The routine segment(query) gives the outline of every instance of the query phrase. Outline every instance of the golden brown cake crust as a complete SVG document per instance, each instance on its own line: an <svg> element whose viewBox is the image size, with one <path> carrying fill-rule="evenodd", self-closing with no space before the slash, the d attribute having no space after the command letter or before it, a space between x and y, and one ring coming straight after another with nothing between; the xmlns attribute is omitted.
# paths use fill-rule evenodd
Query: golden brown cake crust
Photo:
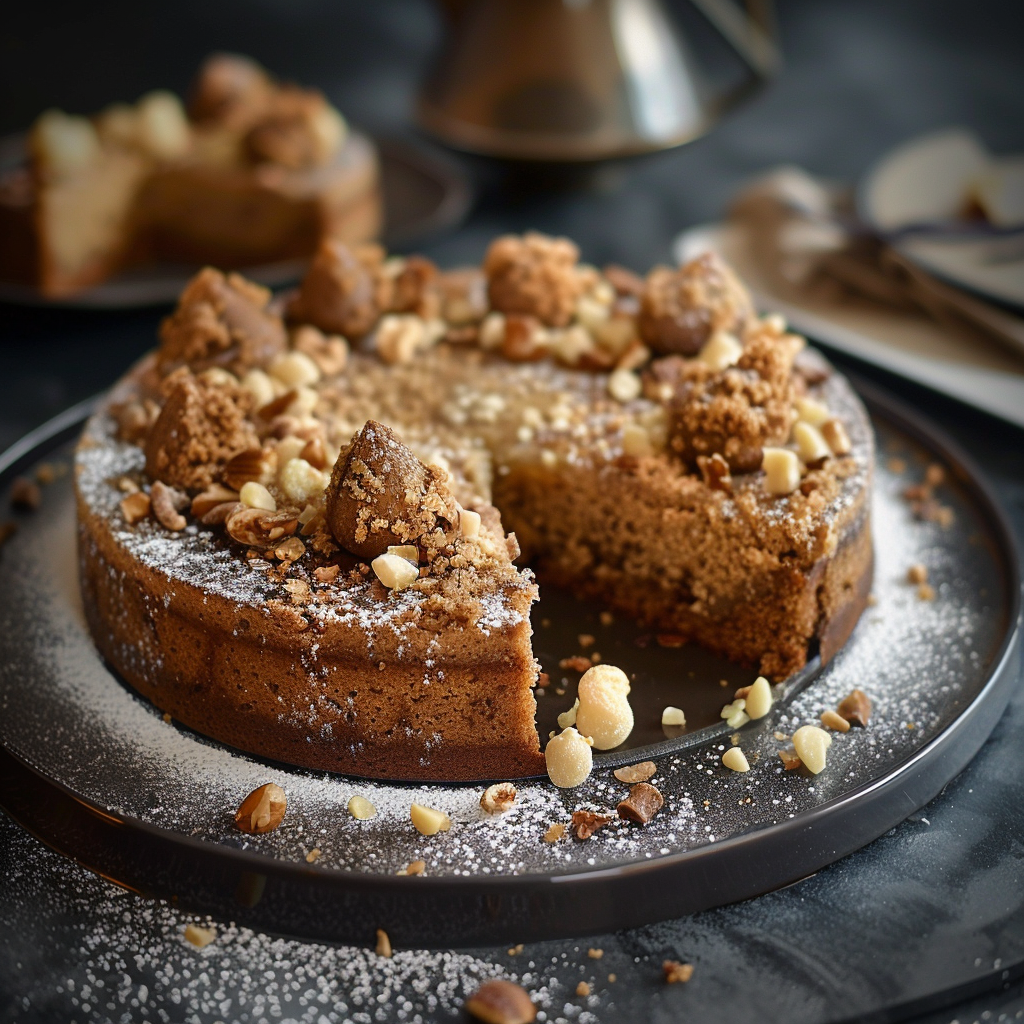
<svg viewBox="0 0 1024 1024"><path fill-rule="evenodd" d="M873 438L865 411L844 379L773 319L757 320L727 344L725 365L675 354L649 358L641 380L633 339L621 331L621 291L591 270L578 270L577 321L563 328L536 327L533 342L543 353L509 357L501 336L514 316L457 305L477 279L462 272L455 282L413 266L420 302L430 292L461 311L452 324L428 321L414 312L386 312L360 342L328 337L309 324L293 325L286 350L245 358L271 318L261 292L211 278L187 291L164 332L164 347L128 375L86 429L77 459L82 584L92 630L102 652L131 684L186 725L254 753L307 766L382 777L429 779L513 778L542 770L531 688L539 673L530 644L529 608L538 595L531 571L513 565L521 549L542 580L564 584L660 631L698 642L781 680L803 665L816 640L826 661L846 640L866 602L872 573L870 514ZM733 437L759 456L768 448L790 468L783 484L734 456ZM225 317L215 298L228 286L250 311L233 321L231 346L214 343ZM403 262L339 254L392 284L408 269ZM148 517L129 516L121 500L136 488L149 493L155 511ZM595 370L597 347L626 354L618 369ZM184 330L212 288L198 343Z"/></svg>

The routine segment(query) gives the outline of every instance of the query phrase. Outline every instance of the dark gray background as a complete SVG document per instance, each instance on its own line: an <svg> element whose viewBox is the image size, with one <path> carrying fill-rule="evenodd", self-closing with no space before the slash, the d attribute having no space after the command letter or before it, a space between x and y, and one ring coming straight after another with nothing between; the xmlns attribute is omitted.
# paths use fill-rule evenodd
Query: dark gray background
<svg viewBox="0 0 1024 1024"><path fill-rule="evenodd" d="M991 0L781 0L779 16L788 66L780 78L706 137L677 151L635 162L584 192L500 190L491 174L481 175L481 197L464 226L420 247L444 264L478 259L495 232L533 228L572 235L592 263L613 260L641 269L668 258L676 232L719 215L740 182L756 171L786 161L851 182L892 145L923 131L953 124L969 124L998 152L1024 152L1024 4ZM1000 959L1015 987L927 1018L932 1021L1008 1019L1024 1009L1019 977L1024 954L1024 785L1019 765L1024 709L1018 699L977 761L926 810L865 850L801 885L742 906L604 941L619 954L623 996L615 1019L671 1019L724 1013L736 1022L757 1019L838 1020L876 1005L850 993L897 991L907 970L928 978L932 944L956 940L993 951L978 983L999 983L991 964ZM0 133L20 130L46 105L83 113L158 86L184 90L201 57L217 47L249 53L283 76L319 86L360 126L377 133L408 132L412 91L440 31L435 11L428 2L314 0L189 3L18 4L0 24ZM0 307L0 448L68 405L108 385L132 359L152 345L160 310L102 314ZM1024 539L1024 433L877 370L868 373L929 415L959 439L983 466L1013 521L1018 540ZM68 955L86 909L61 903L57 880L45 929L0 934L0 1020L23 1016L7 995L46 990L46 979ZM662 954L698 959L705 981L685 993L658 989L656 963ZM736 995L752 952L777 966L779 984L764 997ZM26 848L7 821L0 821L0 868ZM835 920L834 941L809 950L798 937ZM16 926L13 907L0 892L0 919ZM928 984L937 992L945 982L937 963ZM23 960L37 972L13 974ZM30 948L45 933L48 950ZM686 0L672 0L680 17Z"/></svg>

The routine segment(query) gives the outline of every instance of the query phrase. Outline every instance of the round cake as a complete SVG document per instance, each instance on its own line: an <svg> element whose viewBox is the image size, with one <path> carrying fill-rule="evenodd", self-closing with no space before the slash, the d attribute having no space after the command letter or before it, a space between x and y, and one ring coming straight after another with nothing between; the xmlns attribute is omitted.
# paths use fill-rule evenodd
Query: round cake
<svg viewBox="0 0 1024 1024"><path fill-rule="evenodd" d="M207 269L194 279L161 329L161 346L128 373L87 426L77 454L81 581L90 629L107 662L159 708L197 731L255 754L303 766L374 777L427 780L511 779L544 772L534 718L539 667L531 649L530 609L545 581L565 585L663 633L699 643L781 680L802 666L813 648L827 661L846 640L866 603L871 581L870 490L874 451L868 416L846 381L775 316L759 317L737 277L713 255L641 278L619 267L586 267L572 242L535 235L496 239L482 267L443 272L421 257L388 258L377 248L324 243L298 291L279 299L241 278Z"/></svg>

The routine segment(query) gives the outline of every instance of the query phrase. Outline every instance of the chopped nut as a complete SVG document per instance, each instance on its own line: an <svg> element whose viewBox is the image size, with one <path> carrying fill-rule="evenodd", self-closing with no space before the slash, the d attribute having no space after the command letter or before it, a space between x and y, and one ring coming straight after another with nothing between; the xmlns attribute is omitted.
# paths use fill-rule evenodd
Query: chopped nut
<svg viewBox="0 0 1024 1024"><path fill-rule="evenodd" d="M301 540L295 536L290 536L270 552L273 557L282 562L290 563L296 561L304 555L306 550L305 546Z"/></svg>
<svg viewBox="0 0 1024 1024"><path fill-rule="evenodd" d="M923 584L927 582L928 578L928 570L923 564L917 563L909 567L907 575L908 582L915 584Z"/></svg>
<svg viewBox="0 0 1024 1024"><path fill-rule="evenodd" d="M851 443L846 429L840 420L832 418L821 425L821 434L834 455L839 456L848 454L851 450Z"/></svg>
<svg viewBox="0 0 1024 1024"><path fill-rule="evenodd" d="M510 947L507 951L509 956L514 956L519 954L523 952L524 948L524 943L519 943L514 946Z"/></svg>
<svg viewBox="0 0 1024 1024"><path fill-rule="evenodd" d="M925 478L925 482L927 486L932 488L940 486L945 482L946 474L944 467L940 464L936 463L930 463L926 469Z"/></svg>
<svg viewBox="0 0 1024 1024"><path fill-rule="evenodd" d="M498 783L487 788L482 795L480 801L481 808L489 814L504 813L511 809L517 794L516 788L510 783Z"/></svg>
<svg viewBox="0 0 1024 1024"><path fill-rule="evenodd" d="M801 397L796 399L795 406L799 420L819 428L832 417L826 405L815 399L808 397Z"/></svg>
<svg viewBox="0 0 1024 1024"><path fill-rule="evenodd" d="M918 598L923 601L931 601L935 599L936 595L935 589L930 585L926 583L922 583L918 588L917 593Z"/></svg>
<svg viewBox="0 0 1024 1024"><path fill-rule="evenodd" d="M331 583L336 580L340 572L340 566L335 565L317 567L313 571L313 575L316 580L321 583Z"/></svg>
<svg viewBox="0 0 1024 1024"><path fill-rule="evenodd" d="M797 729L792 738L794 750L806 768L814 774L818 774L826 767L827 750L832 741L831 736L824 730L815 726L806 725Z"/></svg>
<svg viewBox="0 0 1024 1024"><path fill-rule="evenodd" d="M424 321L420 317L410 314L388 314L379 321L376 333L376 345L377 351L383 361L389 364L403 364L411 361L418 349L425 345L427 338Z"/></svg>
<svg viewBox="0 0 1024 1024"><path fill-rule="evenodd" d="M375 816L377 811L373 804L365 798L359 795L353 795L348 802L347 809L353 818L360 820L366 820Z"/></svg>
<svg viewBox="0 0 1024 1024"><path fill-rule="evenodd" d="M393 951L389 937L383 929L377 929L375 951L378 956L389 958L393 956Z"/></svg>
<svg viewBox="0 0 1024 1024"><path fill-rule="evenodd" d="M298 523L297 514L292 510L271 511L259 508L251 508L241 504L231 505L224 521L225 527L230 537L237 542L253 548L261 548L275 547L288 536L295 533ZM210 522L210 517L222 507L218 506L204 517L204 522Z"/></svg>
<svg viewBox="0 0 1024 1024"><path fill-rule="evenodd" d="M305 859L307 863L314 863L322 856L322 851L318 848L315 847L306 854Z"/></svg>
<svg viewBox="0 0 1024 1024"><path fill-rule="evenodd" d="M830 448L821 432L814 426L802 421L798 421L793 425L792 436L797 445L800 456L807 465L813 465L829 457L832 453Z"/></svg>
<svg viewBox="0 0 1024 1024"><path fill-rule="evenodd" d="M662 967L665 982L671 984L688 982L691 978L694 970L693 965L670 960L664 960Z"/></svg>
<svg viewBox="0 0 1024 1024"><path fill-rule="evenodd" d="M831 730L845 733L851 728L850 723L835 711L831 709L828 709L821 714L820 719L824 727Z"/></svg>
<svg viewBox="0 0 1024 1024"><path fill-rule="evenodd" d="M425 861L421 860L416 860L408 864L406 868L399 870L396 874L407 876L419 876L424 874L426 866Z"/></svg>
<svg viewBox="0 0 1024 1024"><path fill-rule="evenodd" d="M800 472L799 461L795 453L787 449L766 447L763 450L762 465L765 475L765 488L770 494L780 496L792 493L800 485Z"/></svg>
<svg viewBox="0 0 1024 1024"><path fill-rule="evenodd" d="M528 994L521 986L504 979L493 979L481 985L465 1004L465 1009L474 1017L485 1024L531 1024L536 1018L536 1009Z"/></svg>
<svg viewBox="0 0 1024 1024"><path fill-rule="evenodd" d="M628 699L630 688L628 677L618 668L604 663L589 668L581 678L578 686L579 704L576 714L576 727L582 735L591 738L596 749L605 750L618 746L627 739L633 728L634 718Z"/></svg>
<svg viewBox="0 0 1024 1024"><path fill-rule="evenodd" d="M746 724L750 719L745 710L746 702L745 698L738 698L723 707L720 713L720 717L726 720L727 724L734 728L738 728Z"/></svg>
<svg viewBox="0 0 1024 1024"><path fill-rule="evenodd" d="M632 786L631 790L627 798L619 802L616 809L619 817L637 824L646 825L663 806L664 800L659 790L645 781Z"/></svg>
<svg viewBox="0 0 1024 1024"><path fill-rule="evenodd" d="M616 369L609 376L607 385L608 393L617 401L621 403L627 403L639 397L642 390L640 377L634 371L623 369Z"/></svg>
<svg viewBox="0 0 1024 1024"><path fill-rule="evenodd" d="M581 648L585 649L588 647L593 646L597 639L591 634L579 634L577 638L579 644Z"/></svg>
<svg viewBox="0 0 1024 1024"><path fill-rule="evenodd" d="M419 576L418 568L403 557L386 553L372 560L371 566L375 574L382 584L390 590L398 591L406 588L416 581Z"/></svg>
<svg viewBox="0 0 1024 1024"><path fill-rule="evenodd" d="M579 840L587 840L597 831L608 824L613 820L611 815L598 813L588 810L580 810L573 813L572 818L572 824L575 836Z"/></svg>
<svg viewBox="0 0 1024 1024"><path fill-rule="evenodd" d="M602 626L608 627L614 624L614 617L612 612L608 611L603 611L599 613L599 619Z"/></svg>
<svg viewBox="0 0 1024 1024"><path fill-rule="evenodd" d="M661 721L663 726L676 726L680 727L685 726L686 722L685 715L682 709L671 706L667 706L663 709Z"/></svg>
<svg viewBox="0 0 1024 1024"><path fill-rule="evenodd" d="M732 746L722 756L722 762L724 766L735 772L742 773L748 772L750 768L749 762L741 749L737 746Z"/></svg>
<svg viewBox="0 0 1024 1024"><path fill-rule="evenodd" d="M324 376L332 376L341 372L346 366L348 355L348 345L345 339L337 335L326 336L318 329L311 325L302 325L295 330L293 337L293 345L295 349L311 358Z"/></svg>
<svg viewBox="0 0 1024 1024"><path fill-rule="evenodd" d="M866 727L870 718L872 706L870 698L861 689L854 689L839 705L837 709L839 715L854 726Z"/></svg>
<svg viewBox="0 0 1024 1024"><path fill-rule="evenodd" d="M719 372L736 364L743 353L743 347L735 336L726 331L716 330L708 339L697 354L696 359L708 366L712 371Z"/></svg>
<svg viewBox="0 0 1024 1024"><path fill-rule="evenodd" d="M467 539L474 539L478 537L480 533L481 523L481 515L477 512L473 510L459 508L459 531L462 536Z"/></svg>
<svg viewBox="0 0 1024 1024"><path fill-rule="evenodd" d="M226 484L236 491L240 491L245 484L253 481L265 485L273 481L277 469L278 455L277 451L252 448L238 453L228 460L224 467L223 478Z"/></svg>
<svg viewBox="0 0 1024 1024"><path fill-rule="evenodd" d="M559 668L583 673L589 670L591 666L591 662L585 656L574 656L561 659L559 663Z"/></svg>
<svg viewBox="0 0 1024 1024"><path fill-rule="evenodd" d="M718 490L728 493L732 492L732 480L729 466L726 460L717 452L709 456L697 456L697 463L705 484L712 490Z"/></svg>
<svg viewBox="0 0 1024 1024"><path fill-rule="evenodd" d="M583 783L590 774L593 764L593 757L590 743L573 727L568 727L548 741L545 750L545 758L547 771L550 781L559 788L573 788Z"/></svg>
<svg viewBox="0 0 1024 1024"><path fill-rule="evenodd" d="M36 482L25 477L19 476L14 479L11 486L10 499L12 507L29 511L37 509L41 503L42 497L40 488Z"/></svg>
<svg viewBox="0 0 1024 1024"><path fill-rule="evenodd" d="M744 695L745 705L743 709L750 719L757 720L767 715L773 705L773 697L770 685L765 677L761 676L756 679L749 689L748 693Z"/></svg>
<svg viewBox="0 0 1024 1024"><path fill-rule="evenodd" d="M138 491L123 498L120 503L120 508L126 522L131 525L148 516L151 508L150 496L144 492Z"/></svg>
<svg viewBox="0 0 1024 1024"><path fill-rule="evenodd" d="M241 503L251 509L257 509L273 512L277 510L277 503L267 488L262 484L255 481L249 481L240 488L239 499Z"/></svg>
<svg viewBox="0 0 1024 1024"><path fill-rule="evenodd" d="M190 510L193 517L200 519L219 505L239 502L238 493L218 483L214 483L192 499Z"/></svg>
<svg viewBox="0 0 1024 1024"><path fill-rule="evenodd" d="M175 491L158 480L152 484L150 495L152 512L159 522L167 529L175 532L184 529L187 524L186 520L177 510L177 506L183 502L187 502L186 496Z"/></svg>
<svg viewBox="0 0 1024 1024"><path fill-rule="evenodd" d="M438 810L414 803L410 807L411 820L416 830L425 836L431 836L443 831L448 831L451 826L451 820L447 814Z"/></svg>
<svg viewBox="0 0 1024 1024"><path fill-rule="evenodd" d="M603 949L599 948L589 948L587 952L589 958L594 959L600 959L603 957L604 953Z"/></svg>
<svg viewBox="0 0 1024 1024"><path fill-rule="evenodd" d="M799 757L793 748L787 748L777 752L780 758L786 771L794 770L800 767L802 763Z"/></svg>
<svg viewBox="0 0 1024 1024"><path fill-rule="evenodd" d="M306 504L322 492L327 484L328 478L303 458L290 458L281 468L278 475L278 482L287 497L298 505Z"/></svg>
<svg viewBox="0 0 1024 1024"><path fill-rule="evenodd" d="M647 781L656 774L657 768L654 762L646 761L635 765L625 766L614 770L613 774L621 783L632 784Z"/></svg>
<svg viewBox="0 0 1024 1024"><path fill-rule="evenodd" d="M198 948L204 948L216 940L217 933L215 928L203 928L193 924L187 924L184 930L184 937L189 943Z"/></svg>
<svg viewBox="0 0 1024 1024"><path fill-rule="evenodd" d="M589 996L591 992L590 985L585 981L581 980L578 984L575 991L577 996L582 997Z"/></svg>
<svg viewBox="0 0 1024 1024"><path fill-rule="evenodd" d="M278 785L271 783L257 788L245 798L235 814L235 825L243 832L255 834L273 831L281 824L287 807L286 793Z"/></svg>
<svg viewBox="0 0 1024 1024"><path fill-rule="evenodd" d="M650 434L642 425L632 422L628 422L623 426L622 445L624 455L634 458L640 458L649 457L655 453Z"/></svg>
<svg viewBox="0 0 1024 1024"><path fill-rule="evenodd" d="M553 823L548 827L543 836L543 840L548 843L552 843L556 842L564 837L567 826L563 823Z"/></svg>
<svg viewBox="0 0 1024 1024"><path fill-rule="evenodd" d="M287 388L294 388L316 384L321 379L321 371L316 362L308 355L300 351L290 351L279 355L272 360L267 368L269 375L279 381Z"/></svg>
<svg viewBox="0 0 1024 1024"><path fill-rule="evenodd" d="M614 973L609 973L608 978L608 982L613 985L617 980L617 975L613 972Z"/></svg>

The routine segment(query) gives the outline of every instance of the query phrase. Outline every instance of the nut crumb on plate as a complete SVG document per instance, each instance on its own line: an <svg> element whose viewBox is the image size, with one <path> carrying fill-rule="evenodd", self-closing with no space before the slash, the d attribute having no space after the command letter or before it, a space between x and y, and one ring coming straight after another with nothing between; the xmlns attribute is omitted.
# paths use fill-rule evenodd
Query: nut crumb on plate
<svg viewBox="0 0 1024 1024"><path fill-rule="evenodd" d="M418 832L425 836L431 836L443 831L448 831L451 826L451 820L445 812L414 803L410 807L411 821Z"/></svg>
<svg viewBox="0 0 1024 1024"><path fill-rule="evenodd" d="M572 813L572 821L575 837L579 840L587 840L596 832L610 823L613 819L610 814L603 814L588 810L579 810Z"/></svg>
<svg viewBox="0 0 1024 1024"><path fill-rule="evenodd" d="M480 805L485 812L492 815L506 812L512 808L517 795L517 789L510 783L497 783L487 788L481 796Z"/></svg>
<svg viewBox="0 0 1024 1024"><path fill-rule="evenodd" d="M556 842L564 837L566 830L566 825L563 823L553 823L548 827L543 836L543 840L548 843L552 843Z"/></svg>
<svg viewBox="0 0 1024 1024"><path fill-rule="evenodd" d="M393 954L391 943L388 934L382 929L377 929L375 951L380 957L390 958Z"/></svg>
<svg viewBox="0 0 1024 1024"><path fill-rule="evenodd" d="M661 809L664 803L664 799L658 789L646 782L640 782L633 785L627 798L619 802L616 809L619 817L637 824L646 825Z"/></svg>
<svg viewBox="0 0 1024 1024"><path fill-rule="evenodd" d="M184 929L184 937L189 943L198 948L203 948L212 943L217 938L217 933L215 928L205 928L192 924L187 924Z"/></svg>
<svg viewBox="0 0 1024 1024"><path fill-rule="evenodd" d="M578 984L575 991L577 996L584 997L589 996L591 993L590 985L585 981L581 980Z"/></svg>
<svg viewBox="0 0 1024 1024"><path fill-rule="evenodd" d="M279 785L268 783L252 791L242 802L235 814L235 825L241 831L252 834L261 834L275 830L282 822L287 806L286 794Z"/></svg>
<svg viewBox="0 0 1024 1024"><path fill-rule="evenodd" d="M646 782L657 773L657 765L652 761L646 761L640 763L621 767L613 771L614 777L623 783L630 784Z"/></svg>
<svg viewBox="0 0 1024 1024"><path fill-rule="evenodd" d="M821 714L820 719L823 726L834 731L843 732L847 732L851 727L850 723L837 712L831 709L828 709Z"/></svg>
<svg viewBox="0 0 1024 1024"><path fill-rule="evenodd" d="M485 1024L531 1024L536 1018L536 1009L525 989L513 982L503 979L493 979L484 983L470 996L465 1005L465 1009L474 1017Z"/></svg>
<svg viewBox="0 0 1024 1024"><path fill-rule="evenodd" d="M688 982L691 978L694 970L693 965L671 960L664 960L662 966L663 974L665 982L671 984Z"/></svg>

